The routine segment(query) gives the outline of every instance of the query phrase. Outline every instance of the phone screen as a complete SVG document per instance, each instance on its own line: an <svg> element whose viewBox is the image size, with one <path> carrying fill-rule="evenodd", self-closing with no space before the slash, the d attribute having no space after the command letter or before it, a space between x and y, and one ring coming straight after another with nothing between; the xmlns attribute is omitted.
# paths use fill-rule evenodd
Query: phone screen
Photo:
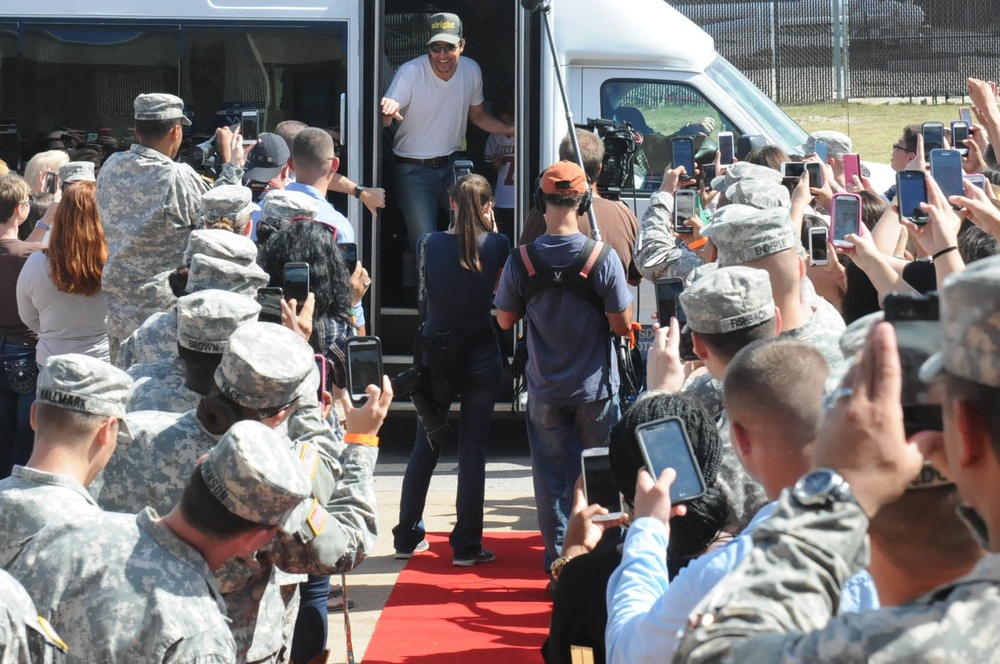
<svg viewBox="0 0 1000 664"><path fill-rule="evenodd" d="M813 187L822 187L824 183L824 174L822 164L815 162L805 162L805 169L809 172L810 186Z"/></svg>
<svg viewBox="0 0 1000 664"><path fill-rule="evenodd" d="M257 301L261 308L258 320L262 322L281 323L281 309L280 302L283 296L283 292L282 288L270 287L262 287L257 290Z"/></svg>
<svg viewBox="0 0 1000 664"><path fill-rule="evenodd" d="M671 317L677 317L677 297L683 290L683 283L681 279L674 278L658 280L655 284L656 293L657 313L659 322L662 327L668 326Z"/></svg>
<svg viewBox="0 0 1000 664"><path fill-rule="evenodd" d="M365 390L368 385L381 386L382 365L380 344L377 338L369 337L356 337L348 340L347 349L348 377L348 387L352 402L356 405L364 403L368 398Z"/></svg>
<svg viewBox="0 0 1000 664"><path fill-rule="evenodd" d="M962 156L958 150L948 150L940 149L932 152L930 158L931 174L946 197L962 195L964 191L964 172L962 164Z"/></svg>
<svg viewBox="0 0 1000 664"><path fill-rule="evenodd" d="M972 174L965 174L964 179L970 182L984 191L986 191L986 180L984 175L980 173L976 173Z"/></svg>
<svg viewBox="0 0 1000 664"><path fill-rule="evenodd" d="M856 199L852 196L834 196L833 201L832 240L836 242L841 241L849 234L860 234L860 207Z"/></svg>
<svg viewBox="0 0 1000 664"><path fill-rule="evenodd" d="M717 177L717 172L715 164L705 164L702 168L704 179L706 186L710 185L711 181Z"/></svg>
<svg viewBox="0 0 1000 664"><path fill-rule="evenodd" d="M697 215L697 209L696 200L697 192L689 189L676 191L675 195L674 206L675 204L674 223L675 232L682 233L689 233L694 231L693 227L687 223L689 219Z"/></svg>
<svg viewBox="0 0 1000 664"><path fill-rule="evenodd" d="M679 343L679 351L680 359L684 361L694 361L700 359L694 351L692 335L690 329L686 332L681 332ZM682 330L687 321L686 314L679 299L679 297L676 301L676 317L679 325Z"/></svg>
<svg viewBox="0 0 1000 664"><path fill-rule="evenodd" d="M920 209L919 204L927 202L927 191L925 177L923 171L909 170L902 170L897 173L897 199L900 215L918 224L928 223L928 215Z"/></svg>
<svg viewBox="0 0 1000 664"><path fill-rule="evenodd" d="M734 161L734 141L733 134L728 132L721 132L718 136L718 143L720 155L720 163L723 165L731 165Z"/></svg>
<svg viewBox="0 0 1000 664"><path fill-rule="evenodd" d="M611 513L621 513L622 509L619 490L610 466L609 455L605 450L603 454L590 455L582 456L585 490L588 504L598 504L605 508Z"/></svg>
<svg viewBox="0 0 1000 664"><path fill-rule="evenodd" d="M693 140L687 137L677 137L672 139L671 143L672 149L672 164L674 168L684 167L688 180L695 177L694 151Z"/></svg>
<svg viewBox="0 0 1000 664"><path fill-rule="evenodd" d="M60 182L58 173L52 172L46 174L45 181L45 192L51 194L55 194L58 190Z"/></svg>
<svg viewBox="0 0 1000 664"><path fill-rule="evenodd" d="M969 125L964 122L961 121L957 122L953 122L951 126L952 140L952 144L953 148L959 151L963 154L967 154L968 149L964 142L970 137Z"/></svg>
<svg viewBox="0 0 1000 664"><path fill-rule="evenodd" d="M259 116L257 111L248 111L242 113L241 120L241 133L243 142L254 142L258 140L259 136Z"/></svg>
<svg viewBox="0 0 1000 664"><path fill-rule="evenodd" d="M354 270L358 261L357 244L355 243L340 243L338 246L342 252L345 264L348 266L349 273L353 273Z"/></svg>
<svg viewBox="0 0 1000 664"><path fill-rule="evenodd" d="M931 123L923 123L922 128L925 156L929 156L931 150L944 148L944 128L942 123L936 122Z"/></svg>
<svg viewBox="0 0 1000 664"><path fill-rule="evenodd" d="M828 263L828 251L827 244L828 232L826 228L820 227L815 227L810 229L810 257L814 264L820 265Z"/></svg>
<svg viewBox="0 0 1000 664"><path fill-rule="evenodd" d="M681 503L702 495L705 490L704 482L699 468L695 459L682 421L677 418L667 418L639 426L636 432L647 469L657 479L665 468L673 468L678 474L670 489L671 504Z"/></svg>
<svg viewBox="0 0 1000 664"><path fill-rule="evenodd" d="M783 177L790 178L800 178L805 170L805 166L804 162L782 162L782 171Z"/></svg>
<svg viewBox="0 0 1000 664"><path fill-rule="evenodd" d="M885 319L893 324L896 334L902 372L902 384L901 401L904 411L904 424L907 435L923 430L941 430L941 405L933 402L930 394L931 386L920 379L919 371L923 363L933 354L941 350L942 339L937 297L933 297L890 294L885 301Z"/></svg>
<svg viewBox="0 0 1000 664"><path fill-rule="evenodd" d="M294 298L299 306L303 304L309 293L309 267L307 263L287 263L284 267L284 284L283 291L285 299L289 302Z"/></svg>

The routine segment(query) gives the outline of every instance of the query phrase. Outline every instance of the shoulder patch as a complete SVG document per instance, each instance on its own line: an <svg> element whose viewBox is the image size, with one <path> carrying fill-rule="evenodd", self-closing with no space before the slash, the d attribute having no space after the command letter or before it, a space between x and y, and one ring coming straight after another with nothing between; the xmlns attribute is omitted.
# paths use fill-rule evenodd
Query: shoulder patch
<svg viewBox="0 0 1000 664"><path fill-rule="evenodd" d="M304 468L309 475L310 479L314 479L318 469L320 459L317 449L308 444L303 444L300 450L299 458Z"/></svg>
<svg viewBox="0 0 1000 664"><path fill-rule="evenodd" d="M306 519L307 523L315 536L319 536L325 526L327 519L327 514L320 506L315 498L313 500L313 505Z"/></svg>

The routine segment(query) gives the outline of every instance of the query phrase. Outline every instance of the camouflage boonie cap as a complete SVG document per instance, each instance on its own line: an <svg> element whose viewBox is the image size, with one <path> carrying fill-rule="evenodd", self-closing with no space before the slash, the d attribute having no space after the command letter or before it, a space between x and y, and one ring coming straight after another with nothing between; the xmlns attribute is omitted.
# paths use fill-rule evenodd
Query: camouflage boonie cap
<svg viewBox="0 0 1000 664"><path fill-rule="evenodd" d="M242 265L211 256L197 254L192 257L186 288L188 294L203 290L214 289L222 290L254 297L258 288L266 286L269 281L269 275L257 264Z"/></svg>
<svg viewBox="0 0 1000 664"><path fill-rule="evenodd" d="M739 265L764 258L782 251L802 246L794 230L789 210L782 208L773 208L766 210L756 210L750 215L736 215L731 219L716 222L703 229L702 235L710 238L718 251L718 260L721 266Z"/></svg>
<svg viewBox="0 0 1000 664"><path fill-rule="evenodd" d="M783 180L780 172L768 167L748 162L740 161L727 167L726 173L713 179L710 186L716 190L722 192L743 179L760 179L778 184Z"/></svg>
<svg viewBox="0 0 1000 664"><path fill-rule="evenodd" d="M281 524L296 507L311 495L311 483L302 464L294 455L287 440L269 427L259 422L244 420L235 423L212 449L200 466L201 474L209 490L230 513L257 524L271 526Z"/></svg>
<svg viewBox="0 0 1000 664"><path fill-rule="evenodd" d="M229 345L215 374L215 381L221 392L240 405L256 409L269 409L287 405L294 400L299 386L309 375L315 365L311 348L299 335L275 323L251 322L240 327L229 337Z"/></svg>
<svg viewBox="0 0 1000 664"><path fill-rule="evenodd" d="M74 182L85 181L96 181L94 163L87 161L72 161L60 167L58 172L60 181L63 185Z"/></svg>
<svg viewBox="0 0 1000 664"><path fill-rule="evenodd" d="M258 251L257 247L250 238L221 229L200 229L191 232L184 255L185 263L190 263L193 256L199 254L218 258L248 266L256 262Z"/></svg>
<svg viewBox="0 0 1000 664"><path fill-rule="evenodd" d="M969 264L965 270L946 277L940 297L940 313L943 350L930 357L921 368L920 378L930 383L943 369L959 378L990 387L1000 387L1000 256L993 256Z"/></svg>
<svg viewBox="0 0 1000 664"><path fill-rule="evenodd" d="M302 192L282 190L274 190L267 193L262 202L262 208L258 223L267 224L279 228L287 226L294 218L314 219L319 210L319 201Z"/></svg>
<svg viewBox="0 0 1000 664"><path fill-rule="evenodd" d="M691 270L685 278L685 288L690 288L694 282L703 277L718 270L720 266L717 262L712 262L710 263L705 263Z"/></svg>
<svg viewBox="0 0 1000 664"><path fill-rule="evenodd" d="M179 346L195 351L214 354L222 354L228 345L229 336L241 325L256 321L261 308L257 302L246 296L220 290L203 290L177 299L177 337Z"/></svg>
<svg viewBox="0 0 1000 664"><path fill-rule="evenodd" d="M184 103L182 99L172 94L160 93L151 93L138 95L134 101L134 120L164 120L181 118L183 126L190 126L191 122L183 113Z"/></svg>
<svg viewBox="0 0 1000 664"><path fill-rule="evenodd" d="M202 194L202 204L204 209L203 220L208 221L219 218L228 218L235 221L248 216L253 209L251 189L239 185L219 185Z"/></svg>
<svg viewBox="0 0 1000 664"><path fill-rule="evenodd" d="M66 354L49 357L38 378L36 390L36 401L83 413L124 418L126 411L126 402L134 381L126 373L106 362L81 354Z"/></svg>
<svg viewBox="0 0 1000 664"><path fill-rule="evenodd" d="M755 326L775 317L775 308L769 276L765 270L737 266L720 268L698 279L691 287L680 294L679 299L688 320L683 329L706 334L728 333Z"/></svg>
<svg viewBox="0 0 1000 664"><path fill-rule="evenodd" d="M741 180L727 189L724 194L729 203L749 206L759 209L765 209L781 207L790 207L790 197L788 189L780 184L775 184L768 180L755 178Z"/></svg>
<svg viewBox="0 0 1000 664"><path fill-rule="evenodd" d="M816 141L821 140L826 144L828 157L842 158L844 154L852 153L852 140L847 135L840 132L829 130L822 130L811 133L805 144L804 149L806 155L815 154L815 147Z"/></svg>

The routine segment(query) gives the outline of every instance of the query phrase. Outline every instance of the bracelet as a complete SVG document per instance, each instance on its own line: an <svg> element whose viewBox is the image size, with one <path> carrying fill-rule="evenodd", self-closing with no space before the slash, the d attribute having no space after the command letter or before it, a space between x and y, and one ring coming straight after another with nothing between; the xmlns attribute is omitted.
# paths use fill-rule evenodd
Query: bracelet
<svg viewBox="0 0 1000 664"><path fill-rule="evenodd" d="M40 220L36 222L36 227L39 227L47 231L51 228Z"/></svg>
<svg viewBox="0 0 1000 664"><path fill-rule="evenodd" d="M703 237L698 240L693 242L687 243L688 249L692 251L696 251L704 246L708 241L709 237Z"/></svg>
<svg viewBox="0 0 1000 664"><path fill-rule="evenodd" d="M346 433L343 440L347 443L359 444L374 447L378 447L379 443L379 439L378 436L368 434L354 433Z"/></svg>
<svg viewBox="0 0 1000 664"><path fill-rule="evenodd" d="M951 246L941 250L933 255L931 259L932 262L942 256L953 251L955 251L959 248L956 246Z"/></svg>
<svg viewBox="0 0 1000 664"><path fill-rule="evenodd" d="M550 566L549 570L554 580L558 580L560 574L563 568L572 558L572 556L562 556L555 560Z"/></svg>

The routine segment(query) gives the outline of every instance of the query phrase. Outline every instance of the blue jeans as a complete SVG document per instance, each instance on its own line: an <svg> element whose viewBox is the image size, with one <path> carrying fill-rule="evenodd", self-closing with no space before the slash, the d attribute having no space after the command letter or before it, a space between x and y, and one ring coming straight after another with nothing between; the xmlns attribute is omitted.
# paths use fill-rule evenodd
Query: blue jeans
<svg viewBox="0 0 1000 664"><path fill-rule="evenodd" d="M621 419L617 397L586 403L557 406L532 401L530 393L527 408L527 430L531 455L537 519L545 547L544 564L546 572L559 555L573 502L574 485L581 472L581 454L583 449L607 446L610 429Z"/></svg>
<svg viewBox="0 0 1000 664"><path fill-rule="evenodd" d="M330 576L317 576L309 575L308 580L299 584L300 604L293 636L291 657L293 662L307 662L327 649L328 621L327 604L330 590Z"/></svg>
<svg viewBox="0 0 1000 664"><path fill-rule="evenodd" d="M0 345L0 478L8 477L14 465L24 465L30 457L33 446L33 431L30 425L30 411L35 398L35 390L37 378L36 352L34 347L4 340Z"/></svg>
<svg viewBox="0 0 1000 664"><path fill-rule="evenodd" d="M448 192L453 180L453 172L451 163L437 168L396 162L393 167L393 188L406 225L410 250L415 253L417 241L422 235L438 230L438 211L446 211L450 208Z"/></svg>
<svg viewBox="0 0 1000 664"><path fill-rule="evenodd" d="M479 553L482 547L483 515L485 492L485 453L489 430L502 375L502 360L496 341L471 349L468 362L467 384L460 400L460 422L458 432L458 456L459 470L456 503L456 523L449 539L456 559L470 558ZM430 481L442 450L430 447L423 425L418 421L415 441L403 480L398 525L392 529L396 551L411 552L425 536L423 513ZM444 410L451 404L439 404Z"/></svg>

